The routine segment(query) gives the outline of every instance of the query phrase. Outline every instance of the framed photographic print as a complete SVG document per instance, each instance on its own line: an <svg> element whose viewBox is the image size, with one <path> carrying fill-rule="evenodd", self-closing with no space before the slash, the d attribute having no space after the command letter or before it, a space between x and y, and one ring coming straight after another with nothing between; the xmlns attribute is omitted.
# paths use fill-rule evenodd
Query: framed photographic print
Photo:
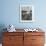
<svg viewBox="0 0 46 46"><path fill-rule="evenodd" d="M34 20L34 9L33 5L20 5L20 22L33 22Z"/></svg>

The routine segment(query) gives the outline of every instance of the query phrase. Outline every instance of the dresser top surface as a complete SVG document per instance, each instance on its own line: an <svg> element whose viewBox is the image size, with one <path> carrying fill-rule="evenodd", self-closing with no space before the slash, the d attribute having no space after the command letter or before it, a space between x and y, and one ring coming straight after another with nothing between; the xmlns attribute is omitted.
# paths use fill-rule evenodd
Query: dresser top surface
<svg viewBox="0 0 46 46"><path fill-rule="evenodd" d="M15 29L17 30L13 33L19 32L23 32L28 33L23 29ZM44 33L44 31L27 31L30 33L42 33L40 32ZM14 32L9 32L12 33ZM8 34L8 31L7 32Z"/></svg>

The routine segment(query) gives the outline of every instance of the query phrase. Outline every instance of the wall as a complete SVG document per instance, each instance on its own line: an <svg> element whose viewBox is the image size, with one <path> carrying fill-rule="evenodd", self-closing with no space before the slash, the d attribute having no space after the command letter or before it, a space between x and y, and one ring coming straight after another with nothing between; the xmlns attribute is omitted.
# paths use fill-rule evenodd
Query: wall
<svg viewBox="0 0 46 46"><path fill-rule="evenodd" d="M46 0L0 0L1 8L0 23L0 26L2 24L6 26L10 24L12 24L17 28L25 28L34 27L38 27L39 25L46 28L46 20L45 22L46 18L46 7L45 3L46 5ZM19 19L19 15L20 17L19 12L20 14L19 9L19 5L21 4L27 4L35 6L34 7L34 12L35 18L35 22L27 23L21 23Z"/></svg>

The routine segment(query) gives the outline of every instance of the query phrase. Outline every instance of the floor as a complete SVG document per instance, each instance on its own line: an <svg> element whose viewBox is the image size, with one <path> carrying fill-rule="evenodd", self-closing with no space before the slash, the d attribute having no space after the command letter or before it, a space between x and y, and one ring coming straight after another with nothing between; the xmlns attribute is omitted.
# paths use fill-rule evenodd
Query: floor
<svg viewBox="0 0 46 46"><path fill-rule="evenodd" d="M0 44L0 46L2 46L2 44Z"/></svg>

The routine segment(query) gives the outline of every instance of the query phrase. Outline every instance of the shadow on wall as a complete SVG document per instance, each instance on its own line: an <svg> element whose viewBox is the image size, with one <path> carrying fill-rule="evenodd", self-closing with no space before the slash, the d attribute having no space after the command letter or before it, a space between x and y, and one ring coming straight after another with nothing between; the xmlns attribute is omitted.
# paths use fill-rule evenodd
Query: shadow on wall
<svg viewBox="0 0 46 46"><path fill-rule="evenodd" d="M0 43L2 43L2 36L3 36L2 32L6 32L2 29L6 28L4 24L0 24Z"/></svg>

